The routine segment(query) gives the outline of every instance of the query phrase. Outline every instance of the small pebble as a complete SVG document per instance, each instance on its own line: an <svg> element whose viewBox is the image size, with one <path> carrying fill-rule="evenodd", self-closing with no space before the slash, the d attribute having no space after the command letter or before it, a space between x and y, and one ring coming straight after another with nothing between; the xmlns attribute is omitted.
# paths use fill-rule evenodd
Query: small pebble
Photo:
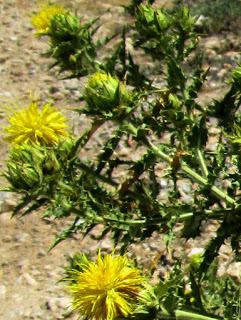
<svg viewBox="0 0 241 320"><path fill-rule="evenodd" d="M25 280L27 284L34 287L37 286L38 283L37 282L29 273L24 273L22 276Z"/></svg>

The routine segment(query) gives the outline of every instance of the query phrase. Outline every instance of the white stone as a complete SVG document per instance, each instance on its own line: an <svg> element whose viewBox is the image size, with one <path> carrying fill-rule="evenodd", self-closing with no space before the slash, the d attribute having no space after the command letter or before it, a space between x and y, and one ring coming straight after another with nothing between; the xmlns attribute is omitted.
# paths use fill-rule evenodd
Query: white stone
<svg viewBox="0 0 241 320"><path fill-rule="evenodd" d="M33 286L37 286L38 283L37 282L29 273L25 273L24 272L23 277L27 283L28 285Z"/></svg>
<svg viewBox="0 0 241 320"><path fill-rule="evenodd" d="M0 298L3 299L5 297L7 290L5 285L0 285Z"/></svg>

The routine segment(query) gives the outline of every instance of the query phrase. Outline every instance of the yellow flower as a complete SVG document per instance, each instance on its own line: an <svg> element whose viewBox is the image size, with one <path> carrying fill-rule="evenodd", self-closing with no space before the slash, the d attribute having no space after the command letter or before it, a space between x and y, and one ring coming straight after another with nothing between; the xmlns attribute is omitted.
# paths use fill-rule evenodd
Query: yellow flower
<svg viewBox="0 0 241 320"><path fill-rule="evenodd" d="M45 145L50 146L57 143L64 138L68 136L67 127L68 129L67 123L66 125L67 120L55 107L48 103L46 104L40 110L36 102L32 102L28 107L17 112L10 116L8 120L10 125L4 129L7 134L5 139L11 143L19 145L25 143L32 144Z"/></svg>
<svg viewBox="0 0 241 320"><path fill-rule="evenodd" d="M98 83L104 83L110 79L112 79L112 77L108 74L103 72L99 72L99 71L90 76L88 83L89 86L93 87L98 86Z"/></svg>
<svg viewBox="0 0 241 320"><path fill-rule="evenodd" d="M73 296L73 308L79 311L81 316L87 317L87 319L106 320L112 320L118 317L127 316L134 311L142 286L143 281L144 279L138 269L132 266L129 260L124 256L113 256L113 254L108 254L103 256L99 253L96 262L91 262L84 256L81 258L77 269L71 272L73 278L65 279L71 281L71 283L68 287Z"/></svg>
<svg viewBox="0 0 241 320"><path fill-rule="evenodd" d="M42 8L37 14L32 17L32 23L34 27L36 30L36 34L40 36L43 34L46 34L49 30L51 25L51 21L54 16L56 15L65 13L66 11L63 6L57 5L46 5L42 7Z"/></svg>

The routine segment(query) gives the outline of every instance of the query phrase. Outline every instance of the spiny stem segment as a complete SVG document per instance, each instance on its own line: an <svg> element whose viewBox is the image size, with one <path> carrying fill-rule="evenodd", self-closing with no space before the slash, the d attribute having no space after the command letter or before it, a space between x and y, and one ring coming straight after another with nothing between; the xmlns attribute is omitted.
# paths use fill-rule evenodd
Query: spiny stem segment
<svg viewBox="0 0 241 320"><path fill-rule="evenodd" d="M193 170L183 161L181 161L180 165L180 169L198 183L204 186L208 186L209 184L208 180L197 173ZM219 199L222 200L231 205L234 206L236 205L236 201L219 188L215 186L211 186L210 189L215 196ZM166 161L170 164L172 164L172 158L161 150L161 149L156 146L148 140L146 140L148 144L157 155L162 159Z"/></svg>

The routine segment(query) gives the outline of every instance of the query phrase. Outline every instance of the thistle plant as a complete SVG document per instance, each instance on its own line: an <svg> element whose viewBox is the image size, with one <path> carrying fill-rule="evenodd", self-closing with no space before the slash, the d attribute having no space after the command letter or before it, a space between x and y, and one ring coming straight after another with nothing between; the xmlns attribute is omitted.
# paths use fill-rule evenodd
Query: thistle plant
<svg viewBox="0 0 241 320"><path fill-rule="evenodd" d="M221 245L229 238L237 262L240 258L240 232L241 228L240 203L241 160L240 156L241 120L239 109L241 101L241 74L239 65L231 73L227 91L224 96L206 106L201 105L197 100L208 73L202 66L202 58L198 46L199 36L195 31L195 20L187 7L167 10L142 1L133 1L125 10L132 17L119 35L96 39L96 32L100 25L100 19L85 21L67 10L61 11L47 10L48 22L44 34L49 39L49 49L47 53L53 60L53 66L66 78L88 76L79 107L75 111L79 114L85 114L91 123L88 129L78 137L68 138L66 120L47 104L40 112L35 104L25 111L21 111L9 119L10 125L6 129L8 140L21 146L11 150L5 174L10 184L9 189L23 196L13 213L26 214L43 206L46 210L45 215L56 218L73 217L72 225L60 233L50 248L77 232L88 234L98 223L104 226L99 238L109 234L122 253L128 250L129 244L149 238L154 232L165 233L166 243L170 252L176 225L182 226L181 236L187 239L199 236L202 223L211 220L217 221L217 232L205 247L201 255L188 259L175 259L171 271L167 271L166 277L158 280L156 284L145 284L146 289L134 303L142 282L141 273L134 267L130 267L125 257L103 256L99 254L95 263L81 255L74 259L66 277L73 299L73 307L88 319L209 319L240 319L240 307L234 294L240 295L240 290L231 279L217 279L217 259ZM82 157L99 131L107 127L107 131L100 148L86 160ZM208 144L211 136L210 121L213 117L217 120L216 150L210 151ZM152 62L149 72L139 63L137 57L143 55ZM119 37L114 47L103 54L104 46L114 37ZM187 198L181 187L183 180L190 186ZM125 145L129 154L125 158L119 150ZM129 51L127 43L131 39L135 53ZM29 125L30 116L35 118L34 125ZM24 175L20 171L20 166L24 167ZM217 290L221 290L222 296L217 295ZM39 24L34 23L38 33ZM163 178L167 186L163 187Z"/></svg>

